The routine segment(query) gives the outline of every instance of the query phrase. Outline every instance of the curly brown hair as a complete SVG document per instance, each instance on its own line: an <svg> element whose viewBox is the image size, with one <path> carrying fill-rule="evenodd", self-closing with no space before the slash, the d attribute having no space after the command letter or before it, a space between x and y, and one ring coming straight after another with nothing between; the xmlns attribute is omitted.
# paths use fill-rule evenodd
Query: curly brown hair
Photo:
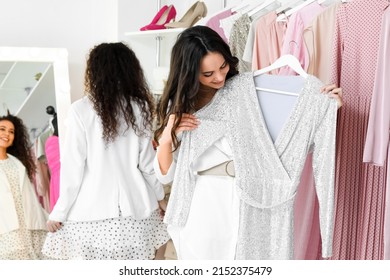
<svg viewBox="0 0 390 280"><path fill-rule="evenodd" d="M33 179L36 171L36 167L34 159L30 146L29 135L27 129L22 120L18 117L8 113L8 114L4 116L0 116L0 121L6 120L10 122L14 125L15 130L14 131L14 140L12 146L7 148L7 153L11 154L20 160L25 167L27 171L28 176L31 182Z"/></svg>
<svg viewBox="0 0 390 280"><path fill-rule="evenodd" d="M153 120L155 107L154 100L148 86L142 69L139 61L134 52L125 43L119 42L117 43L103 43L96 46L90 50L89 56L85 73L85 79L84 83L86 92L93 104L94 109L100 118L102 123L103 131L102 137L107 144L114 141L119 134L124 133L120 129L122 117L125 121L126 125L125 131L127 131L131 126L137 135L142 135L145 128L152 129ZM131 102L135 102L141 110L142 120L142 124L137 124L137 120Z"/></svg>

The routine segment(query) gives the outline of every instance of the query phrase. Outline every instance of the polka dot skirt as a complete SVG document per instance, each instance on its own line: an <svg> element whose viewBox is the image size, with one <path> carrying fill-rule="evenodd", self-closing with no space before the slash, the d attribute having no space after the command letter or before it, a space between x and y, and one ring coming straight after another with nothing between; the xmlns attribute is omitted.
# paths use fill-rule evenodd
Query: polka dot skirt
<svg viewBox="0 0 390 280"><path fill-rule="evenodd" d="M97 221L77 222L65 222L61 229L54 233L48 233L43 249L43 254L50 258L57 259L109 260L145 260L154 258L156 250L170 239L165 226L161 220L158 209L151 214L149 218L141 220L136 220L130 217L121 217Z"/></svg>

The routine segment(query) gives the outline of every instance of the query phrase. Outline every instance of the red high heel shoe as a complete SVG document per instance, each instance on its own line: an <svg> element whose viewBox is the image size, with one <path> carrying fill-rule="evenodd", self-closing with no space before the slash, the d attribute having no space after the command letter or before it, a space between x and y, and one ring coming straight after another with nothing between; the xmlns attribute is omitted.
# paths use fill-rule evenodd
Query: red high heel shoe
<svg viewBox="0 0 390 280"><path fill-rule="evenodd" d="M166 6L165 4L158 12L154 17L152 21L151 20L150 24L154 24L160 19L162 15L168 8L167 4ZM145 26L140 28L140 31L146 30L147 25Z"/></svg>
<svg viewBox="0 0 390 280"><path fill-rule="evenodd" d="M164 9L165 6L162 8L160 10L156 15L150 24L149 24L145 26L140 29L142 31L151 30L166 29L165 25L175 19L176 15L176 10L174 6L173 5L169 5Z"/></svg>

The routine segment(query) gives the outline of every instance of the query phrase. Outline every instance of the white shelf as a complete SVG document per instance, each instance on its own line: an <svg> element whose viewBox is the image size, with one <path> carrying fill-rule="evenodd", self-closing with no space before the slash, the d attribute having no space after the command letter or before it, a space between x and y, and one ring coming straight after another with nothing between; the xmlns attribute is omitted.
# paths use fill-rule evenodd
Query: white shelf
<svg viewBox="0 0 390 280"><path fill-rule="evenodd" d="M184 28L173 28L169 29L165 29L153 30L141 31L129 32L125 32L125 36L130 37L155 37L172 36L176 36L180 33L186 29Z"/></svg>

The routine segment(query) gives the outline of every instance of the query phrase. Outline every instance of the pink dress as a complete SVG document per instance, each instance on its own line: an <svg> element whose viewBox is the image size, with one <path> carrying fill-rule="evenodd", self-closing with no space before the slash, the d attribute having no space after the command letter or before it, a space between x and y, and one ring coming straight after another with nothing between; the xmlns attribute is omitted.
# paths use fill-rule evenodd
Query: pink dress
<svg viewBox="0 0 390 280"><path fill-rule="evenodd" d="M50 181L50 211L52 210L59 196L60 184L60 157L59 140L58 136L53 136L55 135L49 137L46 141L45 145L46 155L47 160L51 174Z"/></svg>
<svg viewBox="0 0 390 280"><path fill-rule="evenodd" d="M390 48L388 47L390 43L390 9L387 9L382 19L381 36L374 88L371 105L369 121L364 153L364 161L379 166L386 166L386 157L390 160L388 153L389 149L390 114L390 94L389 90L390 86L390 81L389 77L390 73ZM390 259L390 191L387 189L386 199L386 203L384 231L384 243L385 247L384 254L384 259ZM390 169L387 168L387 186L389 185L390 175Z"/></svg>
<svg viewBox="0 0 390 280"><path fill-rule="evenodd" d="M336 14L336 24L332 58L331 81L342 87L344 104L339 111L337 134L335 198L336 202L333 250L333 259L382 259L384 247L383 235L386 181L386 167L374 166L363 162L363 154L366 136L376 69L381 30L381 22L384 11L390 4L387 0L356 0L341 5Z"/></svg>
<svg viewBox="0 0 390 280"><path fill-rule="evenodd" d="M276 22L277 15L274 11L265 15L258 19L256 23L256 27L254 43L252 61L252 70L257 70L268 66L272 64L276 59L280 57L284 34L286 29L286 22L280 21L282 22ZM279 68L270 72L273 74L278 74Z"/></svg>
<svg viewBox="0 0 390 280"><path fill-rule="evenodd" d="M282 49L282 55L289 54L293 55L298 58L301 63L302 67L307 70L309 62L308 52L307 52L303 37L304 29L318 14L322 12L325 8L320 5L315 1L298 11L291 15L289 19L288 18L287 28L284 39ZM283 67L280 71L280 75L296 75L295 71L288 67Z"/></svg>

